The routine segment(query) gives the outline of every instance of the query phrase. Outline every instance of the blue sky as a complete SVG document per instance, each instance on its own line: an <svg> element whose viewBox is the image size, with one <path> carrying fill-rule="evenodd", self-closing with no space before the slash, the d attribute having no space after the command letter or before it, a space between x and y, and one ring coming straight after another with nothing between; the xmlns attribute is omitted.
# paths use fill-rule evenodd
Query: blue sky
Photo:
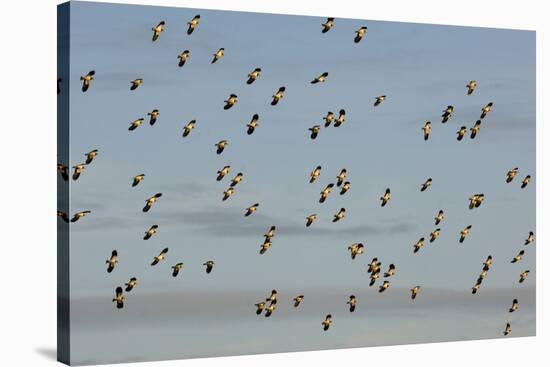
<svg viewBox="0 0 550 367"><path fill-rule="evenodd" d="M99 148L99 155L76 182L71 182L71 212L89 209L93 213L71 226L71 292L74 302L100 302L93 315L105 320L122 315L109 302L115 287L136 275L140 285L128 296L125 322L137 322L132 302L158 294L169 297L190 294L232 292L218 302L238 309L251 306L275 288L288 300L300 293L355 293L359 300L377 298L377 307L386 308L384 297L368 287L366 265L373 256L398 267L389 292L403 295L390 301L400 315L407 314L409 288L419 284L434 301L439 293L443 301L436 320L421 312L407 318L411 323L424 322L428 331L420 336L411 326L410 337L389 338L384 344L500 336L507 317L505 301L502 315L492 311L500 299L513 299L522 288L527 321L516 326L513 335L534 335L535 244L530 246L520 264L509 264L530 230L535 230L535 32L339 19L326 35L320 32L324 18L73 2L71 14L71 128L70 165L84 161L84 152ZM289 343L282 334L263 345L205 351L211 355L345 346L355 330L351 321L343 334L325 342L316 339L320 328L303 332L312 344ZM475 140L456 141L455 134L461 125L473 126L483 105L491 101L495 104ZM335 190L323 205L318 203L319 193L345 166L352 189L342 197ZM343 107L348 114L343 127L322 129L316 140L310 140L308 128L321 122L327 111L336 112ZM439 239L413 256L412 245L434 229L433 218L441 208L446 212ZM475 325L487 316L495 329L456 333L442 320L455 317ZM496 259L479 295L469 294L484 260L489 253ZM91 332L84 323L75 322L75 347L108 336ZM146 123L129 133L129 123L156 108L161 115L153 128ZM264 231L273 224L278 227L271 249L263 256L257 255ZM222 204L222 193L239 170L245 175L232 197ZM327 312L339 316L336 310L308 309L306 301L301 313L319 323ZM366 254L351 262L346 247L355 241L366 244ZM113 274L105 273L104 261L116 247L121 260ZM467 210L469 195L483 191L487 199L480 209ZM79 76L96 69L96 77L87 93L81 93ZM164 195L148 214L141 213L145 199L158 191ZM191 36L186 36L186 21L200 13L202 22ZM151 269L149 262L164 247L170 248L166 261ZM162 19L167 25L157 42L151 43L151 29ZM246 125L254 113L260 114L259 125L252 136L246 135ZM273 93L281 86L287 87L283 100L275 107L269 105ZM441 125L441 110L450 104L455 106L454 118ZM216 170L230 164L233 170L223 182L215 182ZM143 233L151 224L159 224L159 233L148 241L142 241ZM393 196L387 207L380 208L378 198L388 186ZM260 66L262 75L253 85L246 85L247 73ZM234 92L240 101L229 111L223 111L223 101ZM194 118L198 124L187 139L181 137L183 126ZM365 24L368 33L358 45L353 43L354 31ZM458 244L459 230L471 223L472 233L462 245ZM320 179L309 185L308 174L318 164L323 166ZM184 261L180 279L171 279L169 266ZM177 54L188 48L191 56L184 67L177 67ZM511 184L504 183L507 170L520 167L518 178ZM429 141L423 141L421 128L426 120L433 122ZM230 142L223 154L216 156L214 144L224 138ZM330 221L341 206L347 209L346 219L335 224ZM210 258L217 262L213 273L207 276L201 264ZM259 212L244 219L244 208L259 201ZM137 188L130 188L132 176L145 172L146 178ZM524 269L531 269L530 279L520 287L516 279ZM227 51L221 60L211 66L212 54L222 46ZM479 86L472 96L466 96L466 83L475 78ZM328 70L327 83L311 85L310 80ZM229 336L235 324L207 330ZM175 358L191 355L168 347L162 352ZM418 189L427 177L433 177L433 186L423 194ZM317 223L305 229L305 216L318 213ZM144 78L143 86L130 93L130 80ZM534 179L524 191L518 182L528 173ZM374 109L374 97L387 94L387 100ZM81 320L80 307L73 307L74 320ZM389 330L404 323L397 318L388 325ZM362 317L380 322L366 310ZM253 325L251 329L261 333L266 326ZM146 331L139 343L149 345ZM377 345L372 339L358 345ZM188 332L189 341L201 339ZM488 300L474 305L481 296ZM459 298L465 307L455 307ZM280 319L289 321L283 310ZM135 358L148 359L151 353Z"/></svg>

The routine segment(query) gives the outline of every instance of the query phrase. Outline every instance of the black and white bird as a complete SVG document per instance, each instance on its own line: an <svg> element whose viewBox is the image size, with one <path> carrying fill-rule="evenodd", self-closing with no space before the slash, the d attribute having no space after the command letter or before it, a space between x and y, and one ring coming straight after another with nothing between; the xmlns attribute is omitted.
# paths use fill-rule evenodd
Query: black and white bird
<svg viewBox="0 0 550 367"><path fill-rule="evenodd" d="M225 52L225 49L223 48L221 48L213 54L213 58L211 62L211 64L213 64L217 62L223 56Z"/></svg>
<svg viewBox="0 0 550 367"><path fill-rule="evenodd" d="M188 27L187 32L188 35L191 35L194 31L198 25L200 20L200 15L195 15L191 20L187 22Z"/></svg>
<svg viewBox="0 0 550 367"><path fill-rule="evenodd" d="M362 26L357 30L355 32L355 36L354 41L355 43L359 43L365 35L367 30L367 28L366 26Z"/></svg>
<svg viewBox="0 0 550 367"><path fill-rule="evenodd" d="M118 254L117 250L113 250L111 255L109 259L106 260L107 268L107 272L110 273L114 270L116 265L118 262Z"/></svg>
<svg viewBox="0 0 550 367"><path fill-rule="evenodd" d="M183 67L188 59L189 57L189 50L186 49L177 56L178 60L178 65L179 67Z"/></svg>
<svg viewBox="0 0 550 367"><path fill-rule="evenodd" d="M168 248L164 248L158 255L153 258L153 263L152 261L151 266L155 266L156 265L160 262L164 260L168 251Z"/></svg>
<svg viewBox="0 0 550 367"><path fill-rule="evenodd" d="M144 212L148 212L151 208L154 203L161 197L162 197L162 193L156 193L156 194L150 197L145 200L146 203L142 210Z"/></svg>
<svg viewBox="0 0 550 367"><path fill-rule="evenodd" d="M216 263L212 260L209 260L204 263L203 262L203 266L206 266L206 273L209 274L211 273L215 264Z"/></svg>
<svg viewBox="0 0 550 367"><path fill-rule="evenodd" d="M323 73L314 78L311 82L311 84L324 83L329 74L328 72L323 72Z"/></svg>
<svg viewBox="0 0 550 367"><path fill-rule="evenodd" d="M282 86L272 95L272 99L271 104L273 106L277 105L279 102L283 97L286 90L287 89L283 86Z"/></svg>
<svg viewBox="0 0 550 367"><path fill-rule="evenodd" d="M357 304L357 300L355 295L350 295L349 298L349 300L345 303L349 305L349 312L354 312Z"/></svg>
<svg viewBox="0 0 550 367"><path fill-rule="evenodd" d="M152 30L153 31L152 42L153 42L157 41L160 36L161 32L165 31L164 30L165 23L164 21L160 21L157 26L153 27Z"/></svg>
<svg viewBox="0 0 550 367"><path fill-rule="evenodd" d="M326 33L334 26L334 22L335 18L331 17L327 18L326 22L322 24L322 33Z"/></svg>
<svg viewBox="0 0 550 367"><path fill-rule="evenodd" d="M481 110L480 119L481 119L485 118L488 113L490 112L493 105L493 104L494 103L490 102L484 106Z"/></svg>
<svg viewBox="0 0 550 367"><path fill-rule="evenodd" d="M125 298L123 295L123 290L120 286L116 288L115 292L115 296L112 300L112 302L116 302L116 305L117 309L122 309L124 306L124 302Z"/></svg>
<svg viewBox="0 0 550 367"><path fill-rule="evenodd" d="M80 79L82 82L82 89L81 87L82 92L86 92L89 88L91 84L91 81L94 80L95 72L95 70L91 70L85 75L80 77Z"/></svg>
<svg viewBox="0 0 550 367"><path fill-rule="evenodd" d="M454 112L454 108L452 105L448 105L443 111L443 114L441 115L442 119L442 123L446 123L452 116L453 110Z"/></svg>
<svg viewBox="0 0 550 367"><path fill-rule="evenodd" d="M250 85L251 84L255 81L257 80L261 73L261 68L257 67L247 75L248 77L246 84Z"/></svg>

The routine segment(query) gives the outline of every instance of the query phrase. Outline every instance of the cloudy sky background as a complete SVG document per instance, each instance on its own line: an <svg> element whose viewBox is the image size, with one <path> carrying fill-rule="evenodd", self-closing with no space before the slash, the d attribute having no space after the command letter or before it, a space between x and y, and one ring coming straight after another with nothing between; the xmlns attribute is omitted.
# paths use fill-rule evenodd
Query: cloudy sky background
<svg viewBox="0 0 550 367"><path fill-rule="evenodd" d="M71 277L72 357L74 363L144 360L500 337L506 321L511 321L514 337L535 334L535 245L529 245L520 264L510 264L530 230L535 230L535 39L534 32L338 19L329 33L320 34L323 18L73 2L71 10L71 75L62 79L70 81L70 165L82 162L86 151L99 148L99 155L71 187L71 212L90 209L93 213L71 226ZM382 294L369 287L366 265L374 255L382 261L384 271L391 262L398 266L389 290ZM345 166L352 189L341 197L335 189L324 204L318 204L319 191ZM308 128L321 122L326 112L345 108L348 114L343 127L322 129L317 140L309 140ZM459 126L473 126L483 104L495 102L475 140L455 141ZM280 294L279 308L270 320L256 317L253 305L276 288ZM433 218L440 209L446 210L440 238L413 256L412 245L435 229ZM125 309L119 312L111 302L115 287L136 275L139 284L127 297ZM478 295L469 293L488 254L496 259ZM161 116L152 128L147 121L134 132L127 131L129 123L157 107ZM278 226L272 247L264 256L257 255L265 230L272 225ZM239 170L245 177L227 202L220 200L231 179ZM352 262L346 249L353 241L366 244L366 253ZM87 93L81 93L79 77L94 68L97 75ZM478 210L467 210L469 195L484 192L487 200ZM119 264L112 274L105 273L105 262L114 248L119 252ZM140 212L146 198L159 191L164 194L148 214ZM201 13L201 23L192 36L186 36L186 21ZM167 25L158 42L151 43L151 29L162 19ZM441 110L449 104L455 105L455 116L446 124L441 124ZM269 105L272 93L285 85L286 95L276 108ZM169 246L167 260L154 268L149 265L154 255ZM360 301L355 315L347 312L345 302L352 292ZM254 135L246 135L246 126L254 112L261 116ZM264 72L253 85L245 85L247 73L259 66ZM225 112L222 103L231 92L240 96L237 105ZM368 26L367 35L360 44L353 44L354 31L362 25ZM319 322L330 312L335 320L329 332L323 333ZM231 164L231 172L223 182L215 182L216 170ZM160 232L147 242L142 239L144 230L157 223ZM507 170L519 166L519 178L511 184L504 183ZM181 137L183 126L194 118L198 124L187 139ZM312 86L309 81L326 70L330 73L326 84ZM458 244L459 230L471 223L472 233L462 245ZM177 67L177 54L188 48L191 56L183 68ZM308 174L318 164L323 166L320 179L309 185ZM423 141L421 128L427 119L434 125L428 142ZM382 209L378 199L388 186L393 199ZM474 78L480 84L472 96L466 96L465 84ZM216 156L214 144L224 138L230 142L223 154ZM185 265L178 278L171 278L170 267L181 260ZM347 209L346 219L335 224L330 221L341 206ZM296 294L305 294L304 303L295 311L289 302ZM223 59L211 66L212 54L222 46L227 50ZM245 219L244 208L259 201L259 212ZM507 310L513 298L519 298L521 310L509 316ZM413 304L407 290L418 284L423 289ZM131 187L132 176L145 172L146 178L136 189ZM216 263L213 273L206 275L202 263L212 258ZM433 177L433 186L422 194L418 188L426 178ZM520 189L520 180L529 173L534 179L525 191ZM130 93L130 80L143 77L143 86ZM528 282L518 285L519 272L531 269ZM318 213L318 221L306 229L305 216ZM374 97L385 94L389 99L374 109Z"/></svg>

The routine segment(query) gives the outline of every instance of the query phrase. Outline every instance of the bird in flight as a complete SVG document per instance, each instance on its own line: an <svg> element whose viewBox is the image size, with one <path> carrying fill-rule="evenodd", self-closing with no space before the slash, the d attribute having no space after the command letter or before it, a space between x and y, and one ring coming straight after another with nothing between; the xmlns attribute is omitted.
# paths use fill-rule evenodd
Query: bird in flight
<svg viewBox="0 0 550 367"><path fill-rule="evenodd" d="M270 248L272 244L270 240L269 239L265 239L263 244L260 247L260 249L259 254L261 255L265 253Z"/></svg>
<svg viewBox="0 0 550 367"><path fill-rule="evenodd" d="M279 101L283 98L286 88L283 86L282 86L272 95L272 99L271 104L273 106L277 105Z"/></svg>
<svg viewBox="0 0 550 367"><path fill-rule="evenodd" d="M120 286L116 288L115 293L115 298L112 299L112 302L116 302L116 305L117 309L122 309L124 306L124 302L125 298L123 295L123 290Z"/></svg>
<svg viewBox="0 0 550 367"><path fill-rule="evenodd" d="M258 114L254 114L250 122L246 125L247 127L247 134L250 135L253 133L258 125L259 116Z"/></svg>
<svg viewBox="0 0 550 367"><path fill-rule="evenodd" d="M385 280L382 285L379 286L379 292L381 293L385 291L385 290L389 288L390 284L390 282L386 280Z"/></svg>
<svg viewBox="0 0 550 367"><path fill-rule="evenodd" d="M308 129L311 132L310 137L313 141L317 137L320 130L320 125L315 125Z"/></svg>
<svg viewBox="0 0 550 367"><path fill-rule="evenodd" d="M257 303L254 305L256 308L256 314L259 315L263 312L265 306L265 302L259 302L261 303Z"/></svg>
<svg viewBox="0 0 550 367"><path fill-rule="evenodd" d="M137 279L136 277L132 277L127 283L125 283L126 288L125 290L126 292L130 292L137 284Z"/></svg>
<svg viewBox="0 0 550 367"><path fill-rule="evenodd" d="M86 92L88 90L92 80L94 80L95 70L91 70L85 75L80 77L80 79L82 82L82 92Z"/></svg>
<svg viewBox="0 0 550 367"><path fill-rule="evenodd" d="M330 193L335 184L331 183L330 183L321 191L320 196L319 202L323 204Z"/></svg>
<svg viewBox="0 0 550 367"><path fill-rule="evenodd" d="M340 195L342 195L344 194L350 189L351 185L349 181L345 181L341 187Z"/></svg>
<svg viewBox="0 0 550 367"><path fill-rule="evenodd" d="M328 18L327 18L326 22L322 24L322 33L326 33L333 27L335 18L331 17L330 17Z"/></svg>
<svg viewBox="0 0 550 367"><path fill-rule="evenodd" d="M322 167L319 164L310 174L310 178L309 182L311 183L315 182L315 181L320 175Z"/></svg>
<svg viewBox="0 0 550 367"><path fill-rule="evenodd" d="M417 253L424 245L424 237L422 237L416 242L413 248L414 249L414 253Z"/></svg>
<svg viewBox="0 0 550 367"><path fill-rule="evenodd" d="M432 178L428 178L422 185L420 191L422 192L429 188L431 186L432 182Z"/></svg>
<svg viewBox="0 0 550 367"><path fill-rule="evenodd" d="M521 273L520 274L519 283L523 283L526 279L530 272L530 270L526 270Z"/></svg>
<svg viewBox="0 0 550 367"><path fill-rule="evenodd" d="M440 210L434 219L435 221L435 225L438 225L444 218L444 211L442 210Z"/></svg>
<svg viewBox="0 0 550 367"><path fill-rule="evenodd" d="M430 121L426 121L423 127L422 127L424 139L426 142L429 138L430 133L431 129L431 123Z"/></svg>
<svg viewBox="0 0 550 367"><path fill-rule="evenodd" d="M385 193L380 197L381 203L381 207L384 207L389 201L391 197L390 194L390 189L388 188L386 188Z"/></svg>
<svg viewBox="0 0 550 367"><path fill-rule="evenodd" d="M136 186L144 179L145 175L146 174L140 174L138 175L133 177L132 187L134 187Z"/></svg>
<svg viewBox="0 0 550 367"><path fill-rule="evenodd" d="M471 95L477 86L477 82L475 80L471 80L466 86L467 90L467 94L468 96Z"/></svg>
<svg viewBox="0 0 550 367"><path fill-rule="evenodd" d="M417 293L418 294L421 287L420 286L416 286L410 289L411 293L411 298L413 301L417 297Z"/></svg>
<svg viewBox="0 0 550 367"><path fill-rule="evenodd" d="M524 243L524 245L528 245L533 242L534 242L535 238L534 237L534 232L532 231L530 231L527 238Z"/></svg>
<svg viewBox="0 0 550 367"><path fill-rule="evenodd" d="M473 139L475 138L480 129L481 125L481 120L477 120L473 127L470 128L470 138Z"/></svg>
<svg viewBox="0 0 550 367"><path fill-rule="evenodd" d="M488 113L490 112L493 105L493 104L494 103L490 102L484 106L481 110L480 119L481 119L485 118Z"/></svg>
<svg viewBox="0 0 550 367"><path fill-rule="evenodd" d="M532 176L528 175L522 180L522 184L521 187L523 190L529 183L531 179L531 177Z"/></svg>
<svg viewBox="0 0 550 367"><path fill-rule="evenodd" d="M247 75L248 77L246 84L250 85L251 84L255 81L257 80L261 73L261 68L257 67Z"/></svg>
<svg viewBox="0 0 550 367"><path fill-rule="evenodd" d="M468 226L461 230L460 233L460 237L459 242L462 243L463 243L465 239L469 234L472 227L472 225L468 225Z"/></svg>
<svg viewBox="0 0 550 367"><path fill-rule="evenodd" d="M153 258L153 263L152 261L151 266L155 266L156 265L160 262L164 260L168 251L168 248L164 248L158 255Z"/></svg>
<svg viewBox="0 0 550 367"><path fill-rule="evenodd" d="M73 180L77 180L80 176L81 174L84 170L86 165L84 164L78 164L74 166L73 167L74 171L72 176Z"/></svg>
<svg viewBox="0 0 550 367"><path fill-rule="evenodd" d="M200 15L195 15L191 20L187 22L188 27L187 32L188 35L191 35L195 29L198 25L200 20Z"/></svg>
<svg viewBox="0 0 550 367"><path fill-rule="evenodd" d="M209 260L202 264L204 265L202 266L206 266L206 273L209 274L210 274L213 269L215 262L211 260Z"/></svg>
<svg viewBox="0 0 550 367"><path fill-rule="evenodd" d="M224 191L223 194L222 201L226 201L234 192L234 188L232 187L230 187Z"/></svg>
<svg viewBox="0 0 550 367"><path fill-rule="evenodd" d="M452 105L448 105L443 111L442 118L442 123L446 123L452 116L453 110L454 112L454 108Z"/></svg>
<svg viewBox="0 0 550 367"><path fill-rule="evenodd" d="M145 230L145 235L143 239L146 240L150 239L151 237L157 233L158 225L154 224L156 225L152 225L146 232Z"/></svg>
<svg viewBox="0 0 550 367"><path fill-rule="evenodd" d="M339 111L339 115L336 119L334 123L334 127L340 127L345 121L345 119L346 113L344 109L342 109Z"/></svg>
<svg viewBox="0 0 550 367"><path fill-rule="evenodd" d="M139 127L140 126L141 126L144 120L144 118L140 118L131 122L131 123L128 129L129 131L133 131Z"/></svg>
<svg viewBox="0 0 550 367"><path fill-rule="evenodd" d="M325 128L330 126L330 125L334 120L334 113L330 111L329 111L325 117L323 117L324 122L324 126Z"/></svg>
<svg viewBox="0 0 550 367"><path fill-rule="evenodd" d="M332 318L331 314L327 314L324 321L322 322L323 330L326 331L328 330L332 322Z"/></svg>
<svg viewBox="0 0 550 367"><path fill-rule="evenodd" d="M511 307L509 308L509 312L511 313L517 310L519 306L518 300L517 299L513 299L513 301Z"/></svg>
<svg viewBox="0 0 550 367"><path fill-rule="evenodd" d="M234 106L238 101L238 98L236 94L230 94L226 101L225 99L224 101L225 105L224 106L224 110L227 110Z"/></svg>
<svg viewBox="0 0 550 367"><path fill-rule="evenodd" d="M439 237L440 233L440 228L436 228L435 230L430 233L430 243L432 243Z"/></svg>
<svg viewBox="0 0 550 367"><path fill-rule="evenodd" d="M389 270L384 273L384 277L389 277L394 275L396 270L396 268L394 264L390 264L388 269Z"/></svg>
<svg viewBox="0 0 550 367"><path fill-rule="evenodd" d="M484 199L484 194L482 193L480 194L476 194L472 195L469 199L469 209L472 209L477 208L483 203Z"/></svg>
<svg viewBox="0 0 550 367"><path fill-rule="evenodd" d="M152 38L152 42L155 42L160 36L161 32L165 31L164 30L165 23L164 21L160 21L157 26L152 28L153 34Z"/></svg>
<svg viewBox="0 0 550 367"><path fill-rule="evenodd" d="M147 113L148 116L150 116L150 120L149 122L152 127L156 122L158 118L159 114L159 110L157 109L155 109L150 112Z"/></svg>
<svg viewBox="0 0 550 367"><path fill-rule="evenodd" d="M234 187L242 181L243 173L239 172L232 180L230 186L230 187Z"/></svg>
<svg viewBox="0 0 550 367"><path fill-rule="evenodd" d="M277 301L278 292L275 290L273 290L272 289L271 294L267 299L266 297L266 301L275 302Z"/></svg>
<svg viewBox="0 0 550 367"><path fill-rule="evenodd" d="M299 295L293 298L294 303L294 307L296 308L300 305L304 298L304 295Z"/></svg>
<svg viewBox="0 0 550 367"><path fill-rule="evenodd" d="M111 255L109 259L106 260L107 268L107 272L110 273L114 270L115 267L118 262L118 254L117 250L113 250Z"/></svg>
<svg viewBox="0 0 550 367"><path fill-rule="evenodd" d="M196 120L192 120L188 122L184 127L183 133L183 137L187 137L195 126Z"/></svg>
<svg viewBox="0 0 550 367"><path fill-rule="evenodd" d="M142 211L144 212L148 212L154 203L161 197L162 197L162 193L156 193L156 194L146 199L146 204L143 208Z"/></svg>
<svg viewBox="0 0 550 367"><path fill-rule="evenodd" d="M335 215L334 213L334 217L332 221L333 223L336 222L337 222L344 218L346 210L345 208L341 208Z"/></svg>
<svg viewBox="0 0 550 367"><path fill-rule="evenodd" d="M515 178L518 173L519 168L516 167L508 171L506 175L506 182L508 183L512 182L514 178Z"/></svg>
<svg viewBox="0 0 550 367"><path fill-rule="evenodd" d="M272 225L264 235L265 239L270 239L274 237L275 236L276 226L274 225Z"/></svg>
<svg viewBox="0 0 550 367"><path fill-rule="evenodd" d="M217 176L216 180L219 181L220 181L228 174L230 170L230 166L228 165L226 166L224 166L221 170L217 171Z"/></svg>
<svg viewBox="0 0 550 367"><path fill-rule="evenodd" d="M506 336L510 334L511 332L511 326L509 322L508 322L505 327L505 330L503 331L503 335Z"/></svg>
<svg viewBox="0 0 550 367"><path fill-rule="evenodd" d="M465 135L467 131L467 127L465 126L461 126L459 130L457 132L457 140L460 141L462 140Z"/></svg>
<svg viewBox="0 0 550 367"><path fill-rule="evenodd" d="M86 160L84 164L89 165L98 154L98 150L96 149L95 149L85 154L86 158Z"/></svg>
<svg viewBox="0 0 550 367"><path fill-rule="evenodd" d="M213 64L217 62L224 54L225 51L224 48L220 48L217 52L212 55L214 56L211 62L211 64Z"/></svg>
<svg viewBox="0 0 550 367"><path fill-rule="evenodd" d="M245 209L245 216L249 216L254 213L255 213L258 207L259 207L259 203L256 203L251 206Z"/></svg>
<svg viewBox="0 0 550 367"><path fill-rule="evenodd" d="M69 218L67 214L65 212L58 210L57 211L57 217L62 219L63 221L67 223L69 222Z"/></svg>
<svg viewBox="0 0 550 367"><path fill-rule="evenodd" d="M67 166L61 163L58 163L57 166L57 170L63 179L63 180L68 181L69 177L69 173L68 168Z"/></svg>
<svg viewBox="0 0 550 367"><path fill-rule="evenodd" d="M364 245L361 243L354 243L347 247L347 249L350 251L351 259L355 259L357 255L360 255L364 253Z"/></svg>
<svg viewBox="0 0 550 367"><path fill-rule="evenodd" d="M382 96L375 97L374 107L376 107L380 105L384 100L385 102L386 96L384 95L380 95Z"/></svg>
<svg viewBox="0 0 550 367"><path fill-rule="evenodd" d="M357 304L357 301L355 295L353 295L353 294L349 296L349 300L345 303L349 305L349 310L350 312L354 312Z"/></svg>
<svg viewBox="0 0 550 367"><path fill-rule="evenodd" d="M228 145L228 141L226 140L220 140L219 142L215 144L216 148L216 152L218 155L222 153L227 145Z"/></svg>
<svg viewBox="0 0 550 367"><path fill-rule="evenodd" d="M521 250L516 256L515 255L511 261L511 263L515 263L519 262L522 258L525 252L524 250Z"/></svg>
<svg viewBox="0 0 550 367"><path fill-rule="evenodd" d="M92 212L88 210L84 210L86 211L81 211L74 214L70 221L73 223L78 221L81 217L82 218L88 214Z"/></svg>
<svg viewBox="0 0 550 367"><path fill-rule="evenodd" d="M179 273L179 272L182 268L184 263L180 262L171 267L172 271L172 275L173 277L177 277Z"/></svg>
<svg viewBox="0 0 550 367"><path fill-rule="evenodd" d="M178 65L179 67L183 67L188 59L189 57L189 50L186 49L177 56L178 60Z"/></svg>
<svg viewBox="0 0 550 367"><path fill-rule="evenodd" d="M367 30L367 27L366 26L362 26L357 30L355 31L355 35L354 42L358 44L365 35Z"/></svg>
<svg viewBox="0 0 550 367"><path fill-rule="evenodd" d="M137 79L135 79L130 82L131 83L130 90L135 90L140 86L142 85L143 81L143 79L139 78Z"/></svg>
<svg viewBox="0 0 550 367"><path fill-rule="evenodd" d="M327 72L323 72L323 73L316 77L311 81L311 84L324 83L326 81L326 77L327 79L329 73Z"/></svg>
<svg viewBox="0 0 550 367"><path fill-rule="evenodd" d="M310 225L317 219L317 215L316 214L312 214L306 217L306 227L312 226Z"/></svg>

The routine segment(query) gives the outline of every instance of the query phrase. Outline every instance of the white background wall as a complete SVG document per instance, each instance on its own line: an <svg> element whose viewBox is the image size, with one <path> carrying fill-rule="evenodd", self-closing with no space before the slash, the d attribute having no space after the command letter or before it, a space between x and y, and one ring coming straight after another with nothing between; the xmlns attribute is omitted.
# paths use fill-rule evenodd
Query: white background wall
<svg viewBox="0 0 550 367"><path fill-rule="evenodd" d="M0 268L0 337L2 341L0 351L0 366L39 366L55 364L56 327L56 197L56 95L54 91L56 72L56 0L2 1L0 15L3 33L0 56L1 121L0 126L0 252L2 256ZM550 360L550 321L544 311L548 309L548 272L544 267L549 254L544 248L549 226L547 212L549 197L544 191L548 176L548 166L543 157L549 154L548 144L550 128L544 126L544 89L549 87L549 74L543 68L548 65L550 32L543 1L530 0L516 1L471 0L449 1L436 0L340 1L300 0L240 0L224 1L207 0L169 1L165 0L127 1L118 2L307 15L526 29L537 30L537 242L537 337L493 341L465 342L268 355L165 362L140 364L150 366L259 366L304 365L333 366L337 364L373 364L393 366L403 363L409 366L520 365L540 365Z"/></svg>

